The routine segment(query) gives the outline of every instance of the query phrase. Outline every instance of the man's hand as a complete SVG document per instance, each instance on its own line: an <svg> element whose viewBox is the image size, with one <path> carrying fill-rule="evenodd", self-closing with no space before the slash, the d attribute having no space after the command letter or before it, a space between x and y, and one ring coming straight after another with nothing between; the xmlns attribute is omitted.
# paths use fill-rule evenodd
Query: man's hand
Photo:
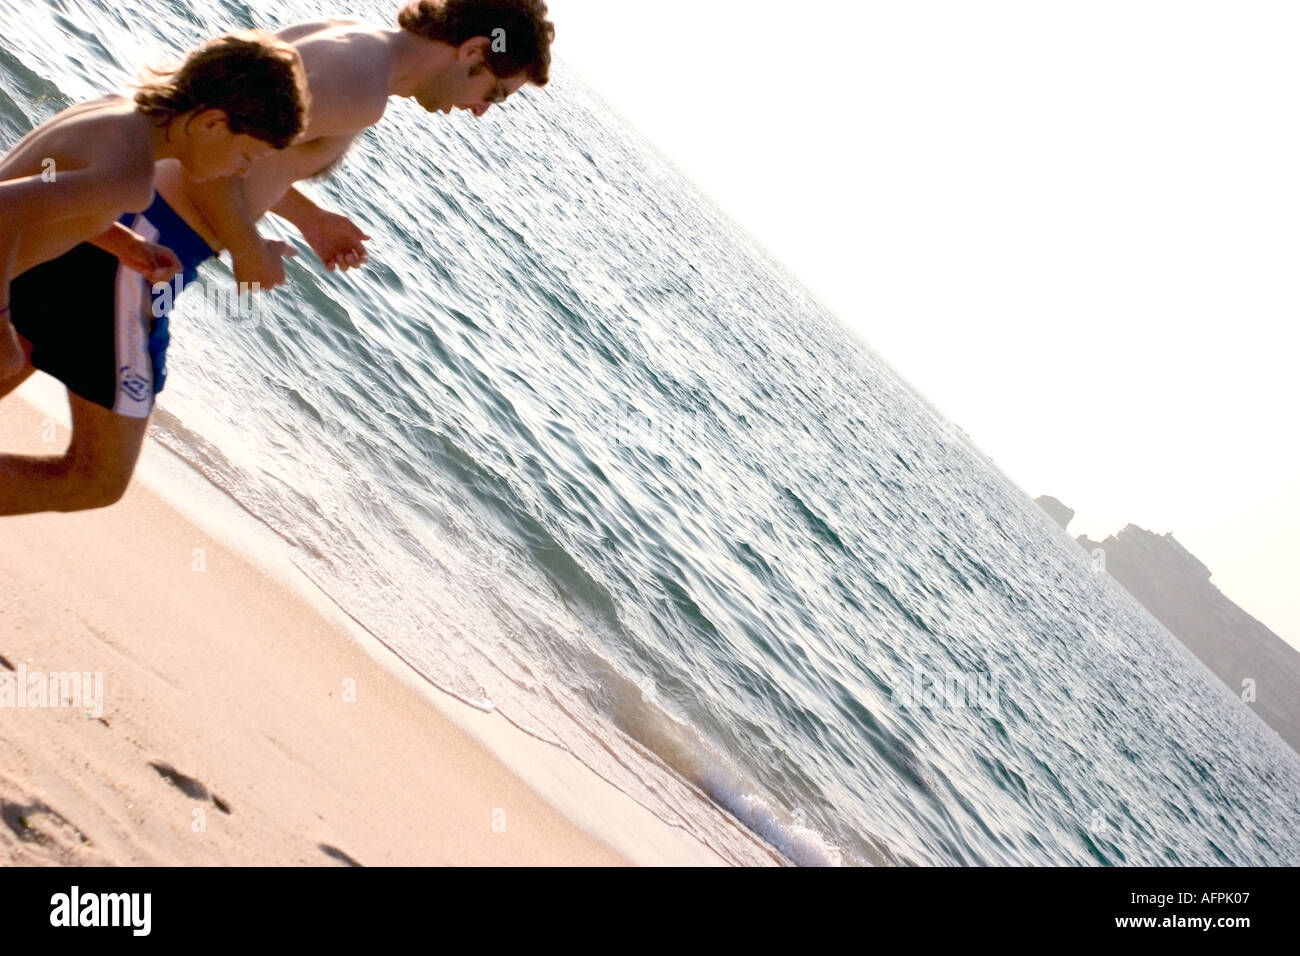
<svg viewBox="0 0 1300 956"><path fill-rule="evenodd" d="M0 311L0 381L6 380L16 375L25 367L27 359L24 351L19 343L16 331L11 323L9 309L6 307Z"/></svg>
<svg viewBox="0 0 1300 956"><path fill-rule="evenodd" d="M142 240L123 255L119 256L119 260L129 268L141 274L152 284L170 282L183 268L179 259L169 248Z"/></svg>
<svg viewBox="0 0 1300 956"><path fill-rule="evenodd" d="M283 258L298 255L297 250L289 244L279 240L267 240L259 237L258 244L238 255L232 253L232 264L236 282L240 288L257 286L261 291L266 291L284 283L286 279Z"/></svg>
<svg viewBox="0 0 1300 956"><path fill-rule="evenodd" d="M338 268L344 271L350 268L359 267L368 261L368 253L362 242L371 238L343 215L320 210L298 225L305 239L320 258L328 271Z"/></svg>
<svg viewBox="0 0 1300 956"><path fill-rule="evenodd" d="M169 282L174 276L182 271L182 265L174 253L166 247L146 241L144 237L120 223L115 223L107 230L88 241L94 245L112 254L128 268L141 274L152 284Z"/></svg>

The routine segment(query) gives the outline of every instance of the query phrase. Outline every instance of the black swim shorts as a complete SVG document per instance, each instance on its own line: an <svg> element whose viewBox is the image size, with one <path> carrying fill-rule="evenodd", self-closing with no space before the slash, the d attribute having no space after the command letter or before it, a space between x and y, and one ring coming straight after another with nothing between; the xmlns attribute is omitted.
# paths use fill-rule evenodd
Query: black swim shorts
<svg viewBox="0 0 1300 956"><path fill-rule="evenodd" d="M156 296L145 278L121 264L115 256L86 242L55 259L29 269L10 283L11 320L19 333L33 344L32 365L62 381L73 393L122 415L135 418L147 418L166 378L165 353L170 340L167 312L175 297L170 294ZM198 264L215 253L158 195L146 212L126 215L119 220L148 240L173 249L183 266L182 283L196 281Z"/></svg>

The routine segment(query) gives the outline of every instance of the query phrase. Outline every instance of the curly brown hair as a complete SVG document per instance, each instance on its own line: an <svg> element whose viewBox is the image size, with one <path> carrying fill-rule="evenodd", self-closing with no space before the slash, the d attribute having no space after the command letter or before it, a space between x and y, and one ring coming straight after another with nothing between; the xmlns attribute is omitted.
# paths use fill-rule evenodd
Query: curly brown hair
<svg viewBox="0 0 1300 956"><path fill-rule="evenodd" d="M495 41L485 55L490 71L499 78L507 78L526 70L530 82L540 87L549 82L550 47L555 35L555 25L547 19L548 9L544 0L413 0L398 13L398 25L404 29L423 38L458 46L474 38L504 39L505 50L497 50Z"/></svg>
<svg viewBox="0 0 1300 956"><path fill-rule="evenodd" d="M178 66L147 68L133 99L138 110L161 126L184 114L205 109L225 111L230 132L250 135L282 150L304 130L310 103L306 74L296 49L264 30L247 30L220 36L192 50Z"/></svg>

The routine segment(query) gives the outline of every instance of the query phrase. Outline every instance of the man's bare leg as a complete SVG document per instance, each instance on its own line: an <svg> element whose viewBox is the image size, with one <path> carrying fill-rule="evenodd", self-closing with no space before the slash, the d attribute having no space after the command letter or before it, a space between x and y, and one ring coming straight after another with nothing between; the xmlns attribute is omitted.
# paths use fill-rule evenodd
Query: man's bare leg
<svg viewBox="0 0 1300 956"><path fill-rule="evenodd" d="M56 511L67 512L108 506L120 500L130 481L147 431L148 420L123 416L69 392L72 417L72 435L68 448L62 456L36 456L0 455L0 516ZM0 387L12 391L9 380ZM19 373L20 380L31 373Z"/></svg>
<svg viewBox="0 0 1300 956"><path fill-rule="evenodd" d="M14 376L0 381L0 399L2 399L17 388L36 371L31 362L33 347L32 343L22 336L18 335L19 342L22 347L26 357L26 362L24 368Z"/></svg>

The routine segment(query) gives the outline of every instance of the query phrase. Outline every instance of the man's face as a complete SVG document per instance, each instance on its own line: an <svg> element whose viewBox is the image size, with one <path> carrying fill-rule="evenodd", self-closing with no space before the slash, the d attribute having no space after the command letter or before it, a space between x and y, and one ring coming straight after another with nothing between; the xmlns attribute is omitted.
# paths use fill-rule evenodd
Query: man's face
<svg viewBox="0 0 1300 956"><path fill-rule="evenodd" d="M483 55L488 41L480 38L466 42L457 52L454 66L416 92L415 97L422 107L430 112L450 113L454 109L461 109L471 112L476 116L482 116L493 105L502 102L528 83L527 73L523 71L508 78L498 78L489 69Z"/></svg>
<svg viewBox="0 0 1300 956"><path fill-rule="evenodd" d="M471 112L477 117L481 117L493 105L503 102L527 83L527 75L522 72L506 79L496 77L485 64L480 64L478 73L467 77L463 87L462 94L458 100L444 108L443 112L450 113L452 108L463 109Z"/></svg>
<svg viewBox="0 0 1300 956"><path fill-rule="evenodd" d="M218 110L209 110L196 116L190 125L191 149L181 162L190 178L196 181L204 181L220 177L244 175L258 159L276 151L270 144L247 134L234 134L229 129L225 114Z"/></svg>
<svg viewBox="0 0 1300 956"><path fill-rule="evenodd" d="M223 151L219 158L214 157L214 163L222 167L217 176L244 176L259 159L277 151L270 144L248 134L229 134Z"/></svg>

